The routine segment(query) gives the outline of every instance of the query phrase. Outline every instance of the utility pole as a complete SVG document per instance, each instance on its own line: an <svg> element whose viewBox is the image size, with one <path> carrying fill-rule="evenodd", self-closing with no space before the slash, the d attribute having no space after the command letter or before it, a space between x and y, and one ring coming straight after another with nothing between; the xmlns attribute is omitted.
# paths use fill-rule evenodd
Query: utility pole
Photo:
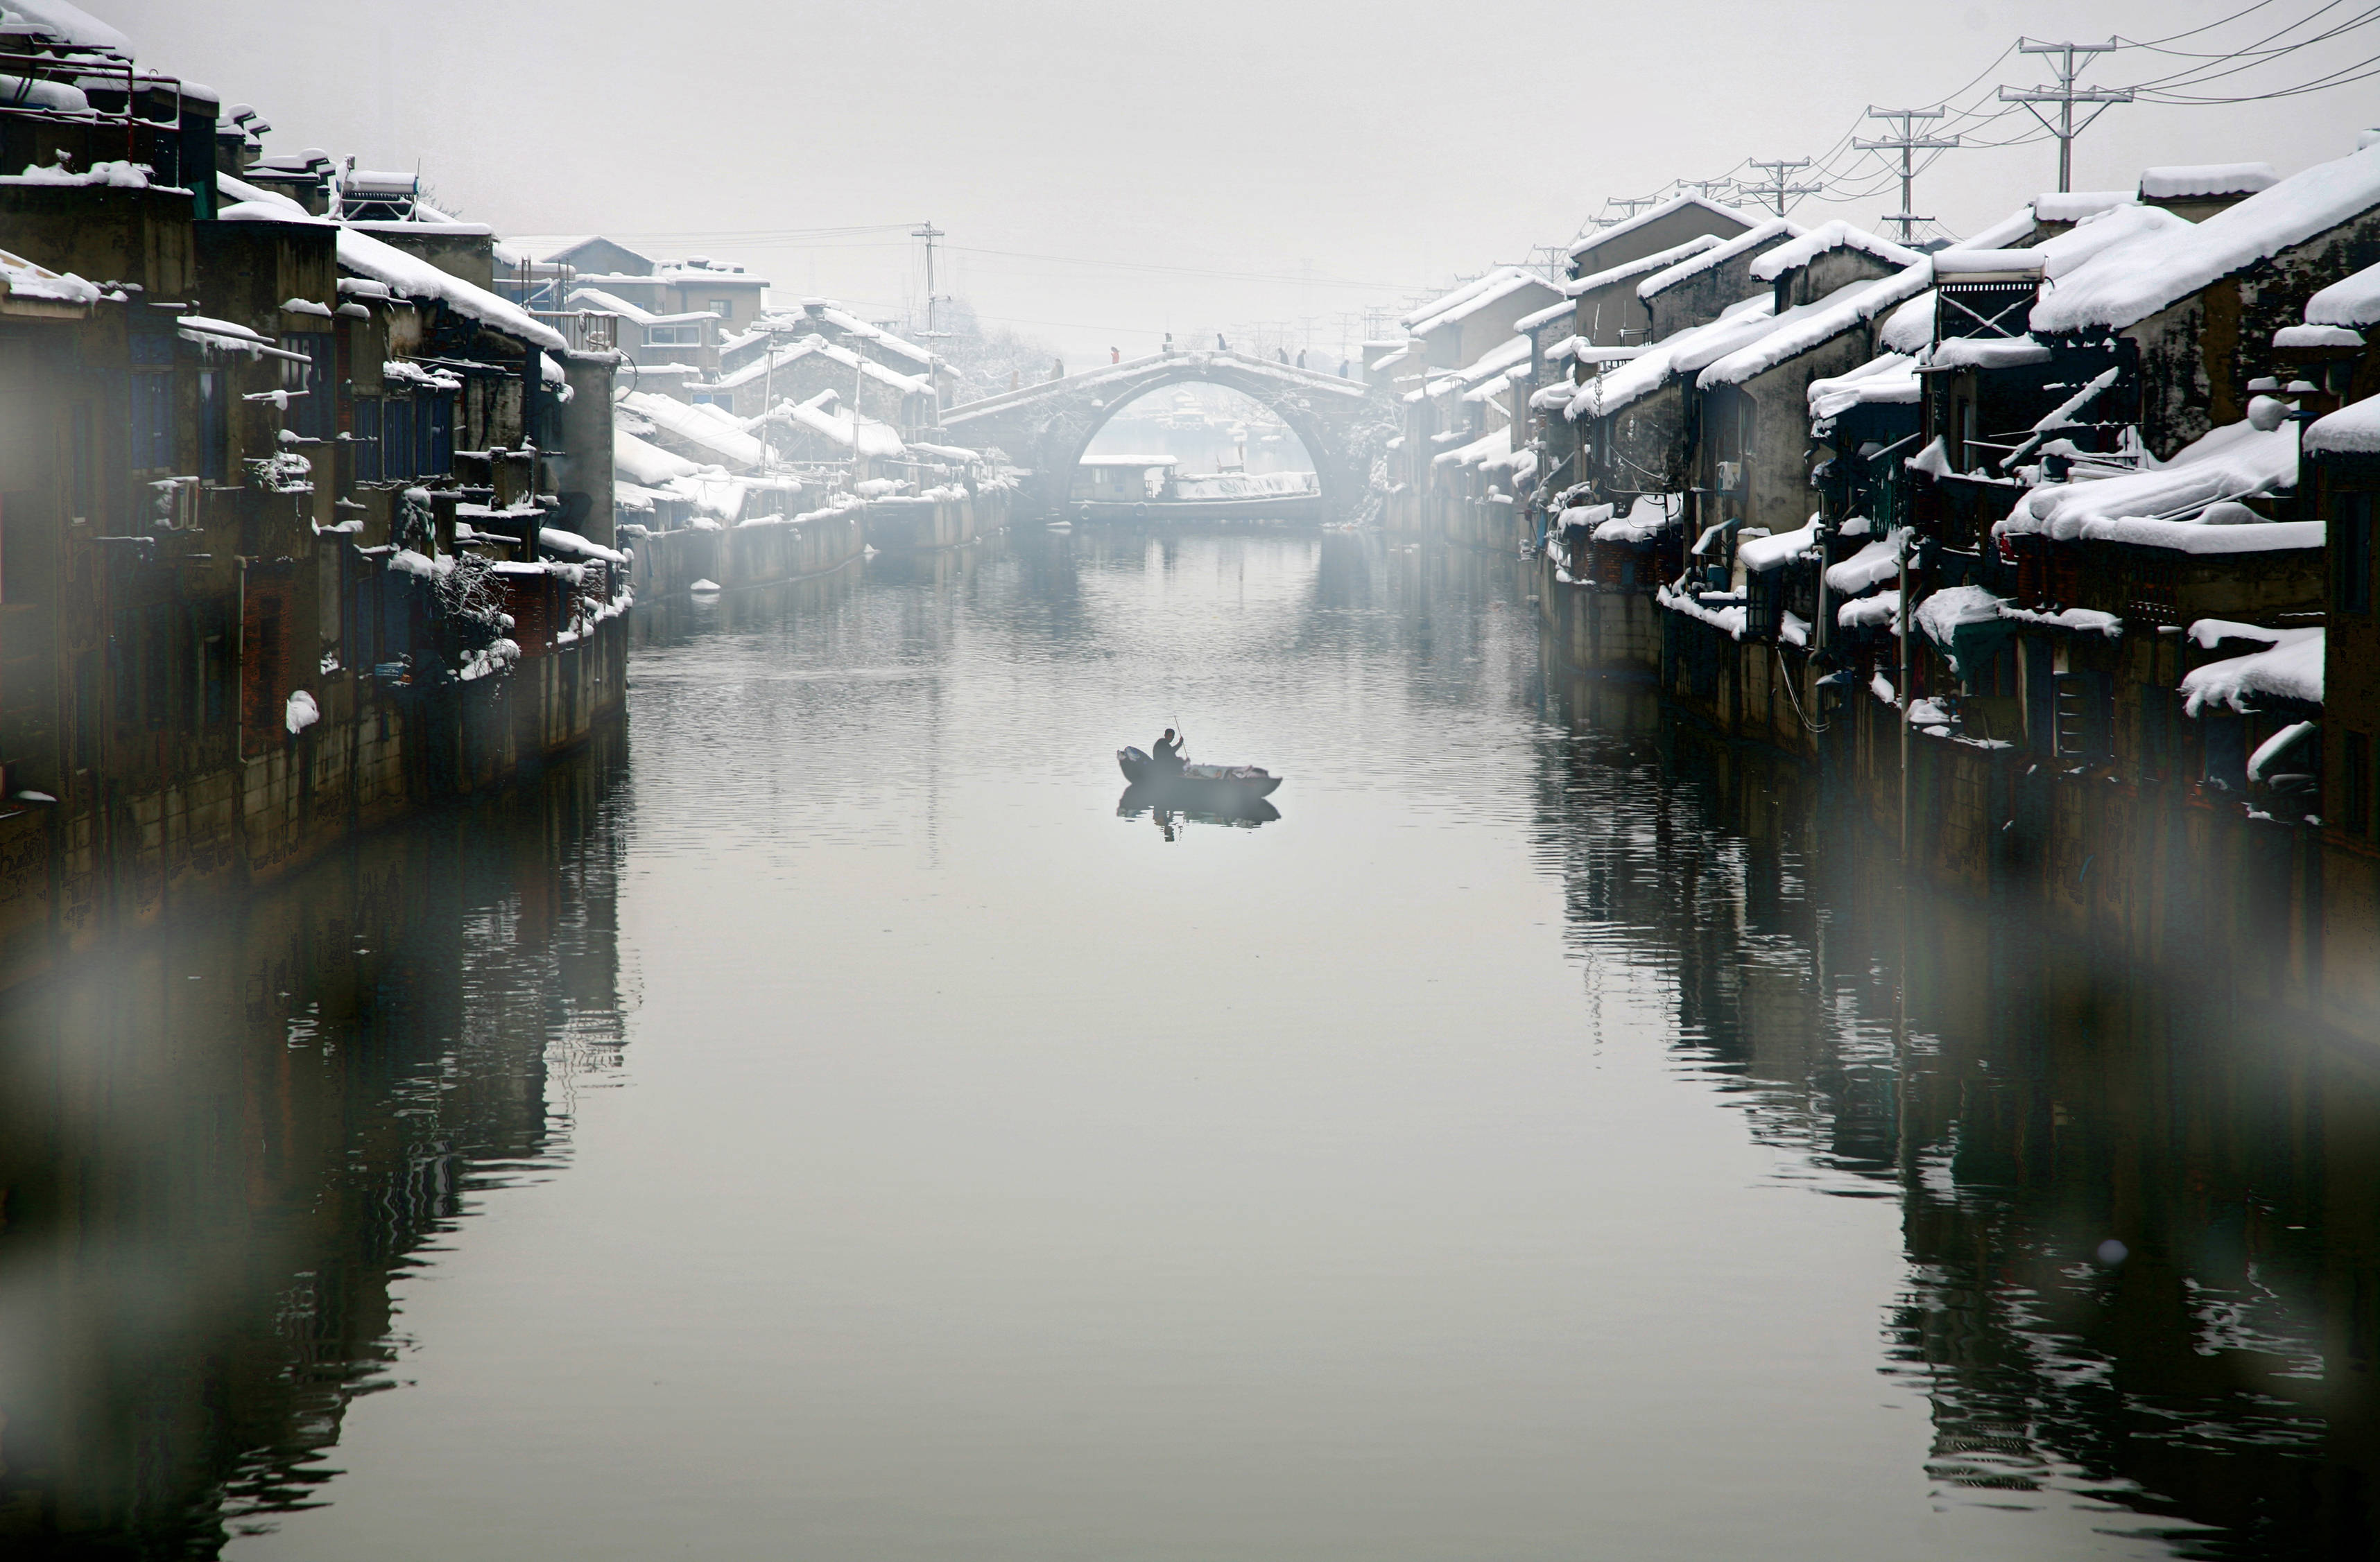
<svg viewBox="0 0 2380 1562"><path fill-rule="evenodd" d="M1640 198L1608 198L1607 204L1622 208L1620 220L1624 221L1634 216L1640 212L1659 203L1657 197Z"/></svg>
<svg viewBox="0 0 2380 1562"><path fill-rule="evenodd" d="M1751 167L1768 170L1767 183L1742 185L1743 192L1773 204L1777 216L1780 219L1784 217L1791 200L1803 195L1821 193L1823 187L1815 185L1796 185L1790 183L1790 175L1812 165L1812 160L1803 158L1797 160L1747 160Z"/></svg>
<svg viewBox="0 0 2380 1562"><path fill-rule="evenodd" d="M1918 136L1914 129L1915 122L1938 120L1944 115L1944 109L1881 109L1870 104L1865 111L1867 118L1900 122L1898 135L1875 140L1853 139L1855 150L1899 152L1900 161L1900 212L1884 220L1900 224L1900 241L1905 246L1911 242L1915 223L1933 220L1912 212L1912 192L1913 178L1912 153L1920 150L1947 150L1960 147L1959 137Z"/></svg>
<svg viewBox="0 0 2380 1562"><path fill-rule="evenodd" d="M2056 87L1998 88L1998 101L2022 103L2059 142L2058 190L2062 194L2071 189L2071 149L2073 139L2111 104L2134 101L2132 89L2079 88L2074 79L2094 55L2114 51L2118 45L2114 37L2102 43L2038 42L2020 37L2019 52L2050 57L2058 80ZM2080 125L2074 123L2073 109L2077 103L2099 104ZM2040 105L2054 103L2059 106L2055 122Z"/></svg>
<svg viewBox="0 0 2380 1562"><path fill-rule="evenodd" d="M1730 176L1707 180L1680 180L1677 187L1682 190L1692 190L1699 197L1706 200L1713 199L1712 192L1729 190L1735 182Z"/></svg>
<svg viewBox="0 0 2380 1562"><path fill-rule="evenodd" d="M925 248L928 318L925 335L930 338L940 334L936 328L936 306L941 299L935 292L934 272L934 246L937 239L946 236L943 230L937 229L929 220L912 232L911 236L924 240Z"/></svg>

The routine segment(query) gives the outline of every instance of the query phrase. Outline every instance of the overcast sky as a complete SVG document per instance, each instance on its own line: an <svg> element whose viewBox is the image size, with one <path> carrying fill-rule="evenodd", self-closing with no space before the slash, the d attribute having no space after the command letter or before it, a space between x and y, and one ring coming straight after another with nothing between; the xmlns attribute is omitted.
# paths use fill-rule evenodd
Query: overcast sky
<svg viewBox="0 0 2380 1562"><path fill-rule="evenodd" d="M740 260L789 295L831 294L889 315L922 297L921 249L905 230L927 218L949 233L939 287L1079 358L1153 349L1162 332L1306 321L1330 353L1366 306L1402 306L1417 290L1572 237L1607 199L1726 172L1744 158L1822 155L1851 133L1865 105L1901 106L2046 79L2039 61L1996 58L2019 37L2158 40L2231 15L2249 3L1807 0L1763 4L1204 0L1203 4L742 0L82 0L131 36L144 62L180 71L263 112L276 151L316 146L370 166L420 167L440 199L504 233L606 232L655 253ZM2352 150L2355 128L2380 118L2380 78L2314 95L2232 106L2119 105L2077 143L2077 188L2128 187L2144 164L2264 159L2285 172ZM1915 210L1971 232L2054 183L2054 144L1951 152L1918 184ZM2209 93L2291 86L2380 52L2372 26L2198 90ZM2267 0L2262 9L2169 47L2228 51L2313 14L2323 0ZM2101 61L2084 80L2125 85L2194 64L2130 50ZM1803 200L1796 220L1876 220L1897 205L1897 189L1839 204ZM1974 132L1999 140L2027 124L2012 115ZM2284 42L2357 13L2344 5Z"/></svg>

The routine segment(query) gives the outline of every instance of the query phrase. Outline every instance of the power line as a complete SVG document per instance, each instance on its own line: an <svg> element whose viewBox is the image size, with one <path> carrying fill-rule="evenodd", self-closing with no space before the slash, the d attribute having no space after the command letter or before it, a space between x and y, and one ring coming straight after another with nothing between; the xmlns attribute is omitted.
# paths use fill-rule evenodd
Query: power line
<svg viewBox="0 0 2380 1562"><path fill-rule="evenodd" d="M1912 194L1915 170L1912 166L1912 154L1918 151L1956 149L1960 144L1959 136L1921 136L1914 131L1917 121L1939 121L1946 112L1940 107L1923 109L1881 109L1870 104L1865 111L1867 118L1899 122L1899 135L1875 140L1854 139L1853 148L1872 151L1898 151L1900 158L1900 211L1885 221L1899 224L1900 243L1909 244L1915 223L1933 220L1912 213Z"/></svg>
<svg viewBox="0 0 2380 1562"><path fill-rule="evenodd" d="M1778 218L1783 218L1791 200L1802 195L1822 193L1824 186L1796 185L1790 182L1790 176L1796 171L1812 166L1812 160L1805 157L1796 160L1747 160L1752 167L1768 170L1769 182L1762 185L1745 184L1744 192L1773 203Z"/></svg>
<svg viewBox="0 0 2380 1562"><path fill-rule="evenodd" d="M2036 42L2020 38L2018 51L2054 59L2051 67L2058 79L2056 87L2012 88L2002 85L1998 91L2001 101L2024 104L2059 142L2058 191L2064 194L2071 188L2071 147L2074 137L2114 103L2132 102L2132 89L2078 88L2075 79L2095 54L2113 52L2119 45L2112 36L2103 44ZM2073 121L2073 108L2078 102L2098 104L2078 127ZM2038 105L2052 103L2058 104L2058 118L2053 123Z"/></svg>

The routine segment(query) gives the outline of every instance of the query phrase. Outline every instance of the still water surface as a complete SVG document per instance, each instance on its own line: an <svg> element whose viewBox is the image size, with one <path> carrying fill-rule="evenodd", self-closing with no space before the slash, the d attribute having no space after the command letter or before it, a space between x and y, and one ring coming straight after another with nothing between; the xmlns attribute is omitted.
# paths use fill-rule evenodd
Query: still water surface
<svg viewBox="0 0 2380 1562"><path fill-rule="evenodd" d="M643 609L627 732L503 805L398 831L247 908L9 1003L0 1035L0 1551L165 1557L1046 1559L1841 1558L2363 1555L2371 1541L2380 1083L2371 1055L1956 904L1898 896L1868 838L1803 782L1664 731L1641 694L1550 680L1512 568L1346 536L1029 537L972 553L703 605ZM1257 827L1120 811L1112 750L1179 720L1197 757L1261 762L1291 777Z"/></svg>

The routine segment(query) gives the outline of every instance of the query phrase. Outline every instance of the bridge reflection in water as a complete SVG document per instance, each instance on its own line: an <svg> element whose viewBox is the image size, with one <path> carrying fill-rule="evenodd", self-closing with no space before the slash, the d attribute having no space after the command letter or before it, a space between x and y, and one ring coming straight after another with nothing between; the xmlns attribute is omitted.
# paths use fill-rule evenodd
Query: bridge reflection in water
<svg viewBox="0 0 2380 1562"><path fill-rule="evenodd" d="M501 803L364 839L350 854L241 904L200 916L0 1004L0 1552L11 1556L204 1556L248 1525L322 1500L347 1406L401 1380L405 1342L392 1317L391 1289L488 1190L550 1176L568 1159L571 1094L605 1081L624 1035L613 918L619 855L605 818L626 757L615 733Z"/></svg>
<svg viewBox="0 0 2380 1562"><path fill-rule="evenodd" d="M519 1407L527 1438L456 1424L424 1435L470 1447L480 1504L550 1494L525 1520L563 1556L662 1535L783 1538L786 1515L832 1514L843 1556L920 1554L965 1523L985 1555L1030 1555L1024 1540L1144 1534L1160 1509L1206 1540L1300 1534L1312 1428L1360 1450L1339 1494L1391 1502L1369 1471L1439 1483L1390 1520L1440 1556L1474 1520L1548 1551L1583 1532L1571 1492L1655 1423L1717 1439L1674 1483L1756 1508L1734 1552L1830 1556L1831 1527L1893 1506L1961 1516L1945 1555L2368 1556L2376 1458L2371 1360L2380 1323L2380 1057L2212 987L2041 938L1981 904L1899 893L1885 853L1805 777L1667 722L1646 689L1549 676L1509 563L1344 534L1216 538L1037 532L944 558L638 614L637 787L619 739L503 805L367 841L352 858L7 1004L0 1027L0 1554L200 1556L279 1514L292 1556L342 1521L337 1443L357 1397L405 1385L411 1349L391 1300L492 1189L565 1174L565 1203L575 1093L622 1079L629 980L736 951L665 945L667 912L625 958L615 928L629 851L712 862L724 829L747 863L700 883L714 900L761 883L796 907L847 857L910 892L944 887L939 855L1020 838L1003 810L1067 786L1028 856L1059 864L946 926L1063 980L1077 1008L1036 1008L1026 1045L969 1034L945 1050L877 1029L880 1000L921 958L826 941L846 901L810 919L821 992L856 966L865 1045L801 1048L832 1064L746 1117L696 1086L740 1054L683 1047L673 1066L690 1120L768 1125L737 1149L766 1185L660 1206L677 1229L803 1182L769 1156L802 1144L838 1208L843 1152L882 1130L847 1079L891 1065L901 1107L964 1094L952 1187L999 1187L1016 1139L1074 1131L1038 1089L1123 1082L1110 1152L1125 1241L1065 1223L1065 1276L1097 1278L1087 1300L981 1262L972 1292L868 1345L888 1274L941 1287L941 1247L1056 1206L1003 1197L954 1206L880 1182L856 1241L805 1249L789 1222L766 1236L834 1284L772 1293L740 1277L767 1262L740 1228L706 1251L739 1280L675 1292L702 1315L618 1326L815 1339L817 1359L710 1422L708 1399L668 1423L694 1469L742 1471L799 1447L726 1505L660 1518L612 1496L648 1427L619 1414L606 1362L539 1379L560 1403ZM1115 1041L1136 982L1191 988L1197 940L1062 924L1115 842L1200 873L1261 858L1318 951L1293 975L1241 973L1233 997L1372 1009L1354 1046L1299 1051L1324 1024L1268 1028L1198 1057L1307 1094L1173 1118L1203 1095ZM1710 1325L1761 1308L1739 1265L1600 1217L1681 1174L1656 1140L1629 1139L1595 1185L1544 1178L1605 1163L1545 1155L1580 1111L1685 1123L1719 1100L1775 1155L1764 1219L1808 1232L1813 1265L1875 1247L1886 1279L1840 1288L1855 1359L1840 1374L1748 1361ZM1160 852L1093 740L1154 674L1132 637L1205 646L1232 636L1209 678L1276 738L1323 726L1284 818L1250 832L1204 826ZM1400 963L1447 930L1366 915L1363 901L1430 866L1398 834L1460 846L1467 875L1509 856L1558 934L1493 928L1560 1005L1546 1036L1488 1035L1521 1007L1485 985L1443 1000L1466 1028L1395 1030ZM1216 1277L1148 1188L1193 1198L1253 1156L1265 1184L1211 1239L1277 1225L1299 1233L1274 1274L1311 1314L1215 1310L1214 1354L1188 1359L1134 1322ZM1775 1383L1912 1405L1932 1420L1830 1468L1777 1449L1811 1434ZM1473 1091L1481 1139L1447 1135L1433 1095L1370 1137L1352 1132L1397 1074ZM965 1354L979 1314L1013 1350L1048 1323L1078 1419L1056 1418L1020 1358ZM1149 1175L1142 1121L1175 1138L1221 1121L1243 1136L1177 1183ZM1501 1200L1560 1206L1544 1246L1495 1247ZM1305 1430L1246 1456L1202 1434L1262 1410ZM532 1355L561 1300L513 1296L492 1332ZM1065 721L1079 782L1016 759L1018 735ZM1175 1480L1161 1454L1206 1461L1180 1508L1084 1467ZM1857 1490L1736 1492L1741 1473L1823 1468ZM1598 1521L1642 1535L1678 1520L1605 1491ZM954 938L923 964L956 990L977 960ZM1850 1245L1809 1219L1817 1207L1881 1228ZM637 1015L638 1056L674 1022L659 1003ZM1645 1315L1632 1302L1674 1294L1700 1316ZM724 1398L763 1370L731 1348ZM611 1171L667 1188L677 1169L656 1162ZM1780 1270L1757 1277L1780 1294L1827 1289ZM628 1446L589 1459L578 1421ZM1395 1264L1344 1272L1374 1235ZM1162 1436L1131 1419L1158 1382ZM1348 1430L1346 1405L1379 1405L1383 1426ZM1340 1112L1318 1144L1287 1118ZM1373 1178L1410 1202L1378 1220ZM1028 914L1072 936L1014 938ZM833 840L788 842L796 815ZM917 1265L877 1267L885 1237ZM1487 1256L1452 1283L1437 1261ZM1532 1103L1513 1081L1575 1093Z"/></svg>

